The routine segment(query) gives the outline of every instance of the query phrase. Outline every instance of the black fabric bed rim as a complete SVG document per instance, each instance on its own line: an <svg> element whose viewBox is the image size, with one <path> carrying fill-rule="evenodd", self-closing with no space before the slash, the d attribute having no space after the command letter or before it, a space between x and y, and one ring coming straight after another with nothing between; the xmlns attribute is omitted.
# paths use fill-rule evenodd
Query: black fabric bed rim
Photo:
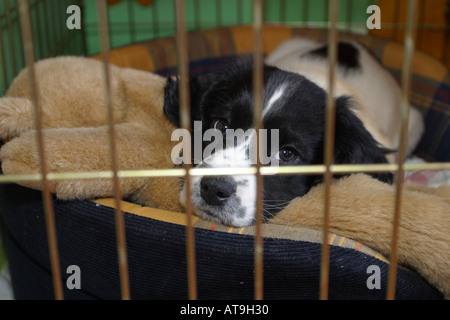
<svg viewBox="0 0 450 320"><path fill-rule="evenodd" d="M66 268L71 265L79 265L81 272L81 290L68 290L63 280L65 299L121 299L113 209L88 201L67 202L54 199L54 204L62 278L67 280ZM185 227L178 225L124 213L125 217L131 293L132 299L188 299L186 264ZM41 192L14 185L0 185L0 201L3 217L8 231L7 250L14 290L16 299L53 299L53 293ZM230 234L195 228L198 299L253 299L254 295L254 237L247 235ZM317 299L319 295L320 263L321 244L304 241L295 241L287 239L264 238L264 299ZM330 272L329 299L385 299L388 269L387 264L371 256L355 250L336 246L330 246ZM399 267L397 277L396 299L442 299L442 295L414 272ZM371 265L377 265L381 271L381 289L368 289L366 283L369 276L366 269Z"/></svg>

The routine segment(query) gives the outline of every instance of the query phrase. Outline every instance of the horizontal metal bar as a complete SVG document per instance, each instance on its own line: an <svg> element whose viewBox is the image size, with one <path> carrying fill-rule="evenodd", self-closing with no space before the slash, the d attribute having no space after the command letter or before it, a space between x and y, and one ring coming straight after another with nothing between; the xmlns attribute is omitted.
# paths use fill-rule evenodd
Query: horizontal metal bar
<svg viewBox="0 0 450 320"><path fill-rule="evenodd" d="M398 164L341 164L339 165L332 165L330 168L331 172L337 174L362 173L395 172L399 169ZM116 175L120 178L141 178L164 177L184 177L186 174L186 169L180 168L171 168L169 169L126 170L119 170ZM308 165L304 166L299 166L261 167L260 171L261 175L272 175L309 174L323 174L326 169L326 165ZM232 175L248 175L257 173L257 167L227 167L225 168L193 168L188 171L191 176L209 176ZM113 178L113 171L97 171L95 172L54 172L46 174L47 180L93 179ZM404 171L421 171L444 170L450 170L450 162L436 163L410 163L404 164ZM0 175L0 183L5 183L31 181L38 181L42 180L42 175L38 173L34 174L4 174Z"/></svg>
<svg viewBox="0 0 450 320"><path fill-rule="evenodd" d="M4 174L0 175L0 183L10 183L14 182L33 181L41 181L43 177L43 175L39 173L35 174Z"/></svg>

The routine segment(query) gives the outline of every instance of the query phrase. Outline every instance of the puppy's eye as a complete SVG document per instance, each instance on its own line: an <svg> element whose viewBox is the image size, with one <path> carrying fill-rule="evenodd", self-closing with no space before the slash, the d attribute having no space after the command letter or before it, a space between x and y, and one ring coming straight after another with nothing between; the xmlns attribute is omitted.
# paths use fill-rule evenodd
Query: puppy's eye
<svg viewBox="0 0 450 320"><path fill-rule="evenodd" d="M282 161L291 161L297 158L297 153L293 149L287 147L280 149L279 152L278 152L275 157L279 160Z"/></svg>
<svg viewBox="0 0 450 320"><path fill-rule="evenodd" d="M222 132L222 134L225 134L227 129L228 129L228 123L226 121L222 120L214 120L211 125L211 128L215 129L213 130L218 130Z"/></svg>

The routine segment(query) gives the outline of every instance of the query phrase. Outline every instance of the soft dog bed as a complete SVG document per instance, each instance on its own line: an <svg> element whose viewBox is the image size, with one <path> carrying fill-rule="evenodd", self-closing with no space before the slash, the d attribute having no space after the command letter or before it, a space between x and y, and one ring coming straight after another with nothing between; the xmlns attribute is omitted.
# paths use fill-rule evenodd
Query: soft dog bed
<svg viewBox="0 0 450 320"><path fill-rule="evenodd" d="M132 299L187 299L187 282L185 248L185 219L182 214L157 210L123 202L125 214L131 293ZM62 274L67 279L66 268L70 265L79 265L83 281L80 290L65 290L65 298L119 299L120 295L113 211L111 198L93 201L54 201ZM41 196L40 192L13 185L0 185L0 198L2 211L7 227L7 249L16 298L53 298L53 293ZM253 299L253 265L254 227L230 228L197 219L195 223L198 297L202 299ZM270 225L264 225L264 298L269 299L316 299L319 292L321 237L320 232L305 228ZM329 299L384 299L386 294L387 275L389 266L386 259L363 244L332 234L330 238L330 270ZM413 88L412 103L425 114L426 132L416 152L422 158L431 161L449 161L448 113L450 106L448 91L450 78L446 68L428 56L417 53L413 65ZM252 50L252 29L246 26L189 33L190 72L200 74L216 70L234 62ZM111 52L111 62L124 67L131 67L163 74L176 74L175 38L171 37L128 46ZM413 271L398 267L396 299L437 299L443 296ZM375 38L343 35L356 38L372 49L377 57L398 77L400 73L403 50L401 45ZM317 40L326 40L326 31L279 27L265 27L264 32L264 52L270 52L282 41L293 36L307 36ZM368 266L377 265L381 272L381 289L367 288Z"/></svg>

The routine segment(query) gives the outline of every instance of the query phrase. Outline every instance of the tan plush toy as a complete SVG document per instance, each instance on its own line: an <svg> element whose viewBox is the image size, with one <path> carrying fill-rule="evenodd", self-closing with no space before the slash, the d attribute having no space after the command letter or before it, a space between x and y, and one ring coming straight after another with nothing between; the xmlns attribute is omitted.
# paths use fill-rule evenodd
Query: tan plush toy
<svg viewBox="0 0 450 320"><path fill-rule="evenodd" d="M44 142L49 172L69 172L111 170L102 63L91 59L72 57L63 57L40 61L35 66L38 83L39 102L43 111ZM172 168L171 151L175 143L169 140L175 127L163 116L163 91L165 79L152 73L111 66L111 101L114 113L119 169L147 169ZM435 189L405 190L403 196L402 219L400 230L399 261L415 270L450 298L450 186ZM395 191L393 187L361 174L335 181L332 186L330 231L359 241L386 255L390 252ZM41 172L35 133L28 71L24 70L16 78L5 96L0 99L0 137L7 142L0 151L3 173L8 174L33 173ZM121 178L120 182L124 196L143 205L175 211L183 211L178 201L180 186L179 178ZM295 200L273 219L271 223L305 226L321 230L323 221L323 186L317 186L304 196ZM51 180L51 189L60 199L83 199L114 196L111 179L89 179L85 180ZM40 182L19 182L24 186L40 189Z"/></svg>
<svg viewBox="0 0 450 320"><path fill-rule="evenodd" d="M40 61L35 65L38 87L39 103L43 111L44 143L47 156L49 172L75 172L111 170L109 139L105 98L102 62L91 59L74 57L61 57ZM170 137L175 128L162 113L165 79L152 73L111 66L111 102L114 113L117 151L119 169L172 168L171 151L173 146ZM40 160L36 142L28 70L24 69L15 79L4 97L0 101L0 137L6 140L14 138L1 149L2 168L4 173L40 173ZM178 211L182 210L178 202L179 182L176 178L128 179L120 179L123 196L128 197L140 203L155 207ZM112 179L88 179L86 180L57 180L51 182L51 189L60 199L82 199L113 196ZM25 186L40 189L40 182L21 182Z"/></svg>
<svg viewBox="0 0 450 320"><path fill-rule="evenodd" d="M401 219L398 248L398 259L399 263L412 267L420 274L443 293L448 300L450 296L450 186L444 184L438 188L429 188L411 185L405 187L402 193ZM344 236L368 245L384 255L389 256L391 252L393 229L393 218L395 198L395 188L366 175L357 174L336 181L331 185L330 232ZM312 189L305 196L293 200L290 205L286 208L273 219L272 223L304 226L319 230L323 229L324 205L324 187L320 185Z"/></svg>

